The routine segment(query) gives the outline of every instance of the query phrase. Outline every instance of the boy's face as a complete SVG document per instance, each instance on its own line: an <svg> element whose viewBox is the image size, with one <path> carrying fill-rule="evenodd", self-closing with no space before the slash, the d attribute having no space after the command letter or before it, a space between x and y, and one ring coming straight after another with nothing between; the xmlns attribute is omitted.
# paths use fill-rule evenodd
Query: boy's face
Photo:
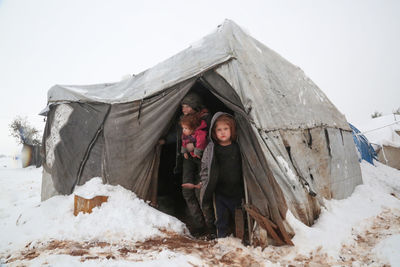
<svg viewBox="0 0 400 267"><path fill-rule="evenodd" d="M231 131L230 127L227 123L223 122L217 122L215 128L215 134L217 138L218 143L223 146L226 145L230 145L231 143Z"/></svg>
<svg viewBox="0 0 400 267"><path fill-rule="evenodd" d="M193 130L191 129L186 125L183 124L181 125L183 134L187 136L192 134L193 132Z"/></svg>
<svg viewBox="0 0 400 267"><path fill-rule="evenodd" d="M195 110L191 109L193 108L191 107L190 106L186 104L182 104L182 113L185 115L191 114L195 113Z"/></svg>

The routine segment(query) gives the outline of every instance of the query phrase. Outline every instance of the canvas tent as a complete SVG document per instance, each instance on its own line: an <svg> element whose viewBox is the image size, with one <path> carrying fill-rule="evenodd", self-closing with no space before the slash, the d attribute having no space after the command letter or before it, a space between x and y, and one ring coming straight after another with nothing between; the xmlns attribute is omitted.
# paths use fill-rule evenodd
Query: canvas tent
<svg viewBox="0 0 400 267"><path fill-rule="evenodd" d="M41 146L39 145L33 145L25 143L23 143L23 147L21 153L21 157L22 167L25 168L31 166L36 166L37 168L41 166L42 162L42 159L40 154Z"/></svg>
<svg viewBox="0 0 400 267"><path fill-rule="evenodd" d="M239 145L243 156L243 173L246 186L246 201L254 206L258 213L274 223L274 229L283 243L290 243L285 218L288 209L300 220L307 225L311 225L320 213L321 199L342 199L348 197L357 185L362 183L360 170L350 128L345 118L327 98L321 90L298 68L250 36L232 21L226 19L215 31L176 55L141 73L121 82L85 86L55 85L48 91L47 121L43 139L44 167L42 191L42 200L56 194L71 194L76 186L95 176L101 177L105 183L118 184L133 191L140 197L153 202L157 201L157 183L163 182L159 178L159 166L163 164L162 148L157 141L167 132L179 110L182 98L191 90L195 90L203 95L206 104L213 112L222 110L233 114L238 124ZM250 220L250 230L264 231L262 227Z"/></svg>

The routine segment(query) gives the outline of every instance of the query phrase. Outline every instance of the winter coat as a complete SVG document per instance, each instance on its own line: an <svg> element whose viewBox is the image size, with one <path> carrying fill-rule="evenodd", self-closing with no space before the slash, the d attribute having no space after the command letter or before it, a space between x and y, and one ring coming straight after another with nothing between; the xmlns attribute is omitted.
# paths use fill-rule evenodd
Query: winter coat
<svg viewBox="0 0 400 267"><path fill-rule="evenodd" d="M201 158L203 153L203 152L207 145L207 132L206 130L207 126L205 121L201 119L201 123L200 126L196 128L193 134L188 136L182 134L182 140L181 153L185 153L189 152L187 148L188 143L193 143L194 147L194 151L191 151L190 153L192 157L196 157Z"/></svg>
<svg viewBox="0 0 400 267"><path fill-rule="evenodd" d="M212 134L211 133L213 126L215 122L221 115L225 114L231 116L230 114L222 112L217 112L213 117L209 129L209 142L203 154L201 165L200 177L202 185L200 192L200 202L202 206L206 202L211 200L217 184L218 180L218 164L216 164L216 159L214 151L215 144L213 143L216 141L211 138Z"/></svg>
<svg viewBox="0 0 400 267"><path fill-rule="evenodd" d="M181 173L182 171L182 159L183 161L181 150L182 143L181 141L182 129L178 122L176 123L176 142L177 147L176 152L176 161L174 170L174 174ZM199 111L200 113L200 119L205 121L206 125L205 131L208 132L209 126L211 122L211 116L207 108L204 108ZM179 117L178 121L182 118L182 117L183 116Z"/></svg>

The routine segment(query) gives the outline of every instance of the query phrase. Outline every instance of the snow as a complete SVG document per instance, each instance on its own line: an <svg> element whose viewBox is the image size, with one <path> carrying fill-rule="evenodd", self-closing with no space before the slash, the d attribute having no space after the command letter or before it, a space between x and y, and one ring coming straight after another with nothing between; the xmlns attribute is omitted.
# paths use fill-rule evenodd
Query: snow
<svg viewBox="0 0 400 267"><path fill-rule="evenodd" d="M366 136L370 143L376 144L381 146L384 145L396 147L400 147L400 136L394 131L400 131L400 115L389 114L381 117L374 118L358 127L362 133Z"/></svg>
<svg viewBox="0 0 400 267"><path fill-rule="evenodd" d="M55 158L54 155L54 150L56 146L61 140L61 138L59 134L60 133L60 129L66 124L69 118L73 111L73 108L71 107L67 104L62 104L57 106L53 120L54 122L51 127L50 134L47 138L46 143L47 152L46 156L46 160L47 164L51 167L54 163Z"/></svg>
<svg viewBox="0 0 400 267"><path fill-rule="evenodd" d="M364 161L361 164L364 184L357 186L353 194L346 199L325 201L325 207L321 212L320 217L312 227L307 227L296 219L293 215L289 214L288 219L289 223L293 226L296 234L292 241L298 249L297 253L306 254L322 246L329 256L336 258L339 256L341 245L348 240L355 225L361 226L362 221L378 215L384 208L393 209L400 208L400 201L391 195L392 191L400 193L400 172L386 166L378 162L374 163L380 167L375 167Z"/></svg>
<svg viewBox="0 0 400 267"><path fill-rule="evenodd" d="M73 216L74 202L74 194L67 196L55 196L41 203L38 195L23 207L7 212L6 207L10 205L16 206L17 195L7 196L12 200L4 207L4 213L1 217L7 218L2 225L3 232L0 237L4 241L0 246L0 251L16 250L35 240L47 240L54 239L63 240L67 239L81 241L100 240L111 243L116 243L122 241L143 241L148 238L164 234L159 230L163 229L183 234L185 229L185 225L175 218L162 213L151 207L133 193L120 186L103 185L100 178L95 178L77 189L75 194L89 199L97 195L105 195L110 197L100 208L94 208L91 214L79 213L77 217ZM40 181L40 170L32 170L33 179ZM8 188L7 184L11 178L2 180L3 188ZM16 188L27 187L27 183L22 183ZM39 189L39 184L34 185L33 189ZM33 190L28 195L34 196Z"/></svg>
<svg viewBox="0 0 400 267"><path fill-rule="evenodd" d="M296 234L292 240L295 246L269 247L263 249L259 247L243 246L238 239L231 237L220 239L213 243L188 243L189 237L185 225L177 219L158 211L139 198L133 193L119 186L103 185L100 178L94 178L84 185L77 188L75 193L86 198L102 195L110 196L108 200L90 214L73 215L73 196L56 196L40 203L41 174L42 169L33 167L22 169L19 161L12 157L0 157L0 164L0 224L0 265L15 266L23 265L36 266L46 265L71 266L204 266L216 261L228 265L245 265L258 264L266 266L306 265L309 261L324 265L344 265L363 266L368 265L381 266L385 264L400 267L400 172L378 162L373 166L363 161L361 165L364 184L358 186L349 198L341 200L325 200L320 217L312 227L305 226L288 211L287 220L293 228ZM97 242L106 242L106 247L94 246L86 249L84 254L72 255L77 245L65 248L60 245L56 250L42 249L52 242L74 242L84 247ZM161 246L163 242L170 240L171 236L186 238L181 247ZM118 250L125 249L133 251L132 246L135 250L123 258ZM159 240L160 245L146 244L149 240ZM30 258L26 251L38 254ZM89 258L90 254L98 257ZM12 258L17 260L8 262Z"/></svg>
<svg viewBox="0 0 400 267"><path fill-rule="evenodd" d="M400 245L400 234L398 234L390 237L382 241L378 244L374 250L375 253L377 253L378 257L384 260L387 259L391 266L400 266L400 255L399 251Z"/></svg>

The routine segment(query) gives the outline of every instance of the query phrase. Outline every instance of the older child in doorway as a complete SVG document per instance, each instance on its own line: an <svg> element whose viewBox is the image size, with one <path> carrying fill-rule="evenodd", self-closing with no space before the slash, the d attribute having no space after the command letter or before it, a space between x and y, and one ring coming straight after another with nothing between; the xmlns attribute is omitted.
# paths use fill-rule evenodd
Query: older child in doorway
<svg viewBox="0 0 400 267"><path fill-rule="evenodd" d="M201 189L200 194L200 198L203 208L210 206L206 203L212 201L213 194L215 194L216 220L217 234L218 238L226 237L229 233L230 225L234 224L235 216L235 209L241 206L242 199L244 196L244 190L242 174L242 163L240 150L236 140L236 124L234 118L227 113L217 112L212 119L210 129L211 135L211 139L203 154L201 170L200 174L201 178L201 183L194 186Z"/></svg>

